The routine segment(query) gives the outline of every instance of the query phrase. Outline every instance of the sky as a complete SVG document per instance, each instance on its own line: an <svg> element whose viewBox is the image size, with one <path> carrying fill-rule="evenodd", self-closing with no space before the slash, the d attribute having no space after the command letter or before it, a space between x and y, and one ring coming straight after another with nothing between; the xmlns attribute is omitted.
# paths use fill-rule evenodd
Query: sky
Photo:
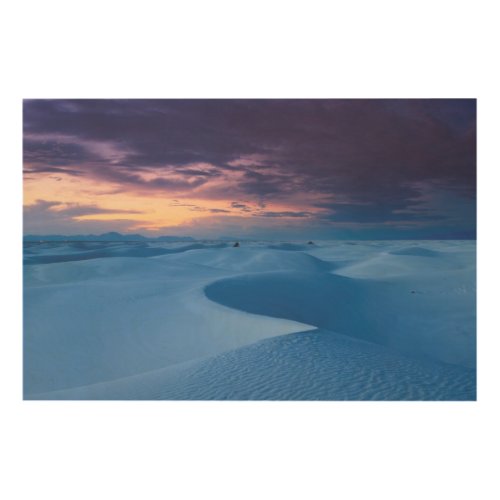
<svg viewBox="0 0 500 500"><path fill-rule="evenodd" d="M24 234L84 234L114 231L152 236L172 235L214 239L222 237L292 240L329 239L461 239L476 238L476 101L472 99L274 99L101 100L25 100L23 108Z"/></svg>

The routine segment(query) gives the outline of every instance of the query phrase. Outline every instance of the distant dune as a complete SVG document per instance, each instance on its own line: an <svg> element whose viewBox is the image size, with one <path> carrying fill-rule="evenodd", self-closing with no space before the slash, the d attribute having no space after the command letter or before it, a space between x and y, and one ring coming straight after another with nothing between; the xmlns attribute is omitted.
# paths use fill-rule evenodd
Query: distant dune
<svg viewBox="0 0 500 500"><path fill-rule="evenodd" d="M165 242L188 241L194 241L193 237L185 236L161 236L154 238L146 237L139 234L123 234L116 232L109 232L98 235L38 235L28 234L23 237L23 241L36 242L44 242L55 241L59 242L78 241L101 241L105 242L122 241L152 241Z"/></svg>

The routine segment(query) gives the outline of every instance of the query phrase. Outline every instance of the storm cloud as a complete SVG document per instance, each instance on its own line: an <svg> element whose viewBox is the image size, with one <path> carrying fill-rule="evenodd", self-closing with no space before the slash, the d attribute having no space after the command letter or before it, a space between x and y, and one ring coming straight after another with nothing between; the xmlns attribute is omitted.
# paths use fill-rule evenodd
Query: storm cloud
<svg viewBox="0 0 500 500"><path fill-rule="evenodd" d="M298 197L306 203L296 209L272 210L259 214L264 217L316 217L318 223L350 222L379 224L404 221L431 225L454 220L454 230L475 230L476 162L476 102L472 99L382 99L226 100L189 99L185 100L27 100L24 104L24 151L25 173L30 176L55 173L113 183L124 190L157 193L174 193L179 197L192 195L206 200L247 200L227 207L250 212L249 206L277 202L292 208ZM421 198L425 192L454 193L470 210L466 228L462 227L450 211ZM226 207L211 211L223 215Z"/></svg>

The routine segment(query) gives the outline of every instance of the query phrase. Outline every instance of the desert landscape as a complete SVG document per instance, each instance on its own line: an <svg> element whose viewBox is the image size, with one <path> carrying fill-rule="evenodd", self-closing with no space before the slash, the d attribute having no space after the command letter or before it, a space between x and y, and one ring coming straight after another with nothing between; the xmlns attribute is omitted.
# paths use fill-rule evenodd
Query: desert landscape
<svg viewBox="0 0 500 500"><path fill-rule="evenodd" d="M366 400L475 400L475 241L400 241L242 242L238 248L225 241L181 243L107 242L67 242L25 243L24 391L26 399L109 399Z"/></svg>

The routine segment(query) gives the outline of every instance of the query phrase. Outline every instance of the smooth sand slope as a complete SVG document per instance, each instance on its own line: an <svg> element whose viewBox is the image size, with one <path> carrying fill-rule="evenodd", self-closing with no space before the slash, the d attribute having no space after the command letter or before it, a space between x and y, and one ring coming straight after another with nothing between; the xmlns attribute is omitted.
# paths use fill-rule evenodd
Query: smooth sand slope
<svg viewBox="0 0 500 500"><path fill-rule="evenodd" d="M95 243L31 245L25 256L25 328L24 337L25 399L298 399L475 400L475 242L323 242L318 245L247 243L236 249L218 242L170 245Z"/></svg>

